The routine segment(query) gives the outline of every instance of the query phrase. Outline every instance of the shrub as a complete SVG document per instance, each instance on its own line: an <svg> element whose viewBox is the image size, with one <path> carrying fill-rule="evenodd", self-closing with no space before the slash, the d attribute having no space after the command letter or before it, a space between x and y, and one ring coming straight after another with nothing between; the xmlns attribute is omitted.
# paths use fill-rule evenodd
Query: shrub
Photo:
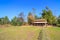
<svg viewBox="0 0 60 40"><path fill-rule="evenodd" d="M58 27L60 27L60 24L57 24Z"/></svg>
<svg viewBox="0 0 60 40"><path fill-rule="evenodd" d="M21 22L17 22L17 25L20 26L24 23Z"/></svg>

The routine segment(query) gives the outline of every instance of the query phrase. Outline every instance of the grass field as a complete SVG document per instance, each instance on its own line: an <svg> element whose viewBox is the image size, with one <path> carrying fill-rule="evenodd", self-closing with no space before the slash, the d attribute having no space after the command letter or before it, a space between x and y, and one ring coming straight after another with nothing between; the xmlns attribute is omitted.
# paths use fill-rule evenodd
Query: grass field
<svg viewBox="0 0 60 40"><path fill-rule="evenodd" d="M52 27L50 28L46 28L47 33L45 33L49 36L47 37L50 37L50 40L60 40L60 28L58 27Z"/></svg>
<svg viewBox="0 0 60 40"><path fill-rule="evenodd" d="M13 27L0 28L0 40L42 40L42 36L44 39L45 40L47 37L51 40L60 40L60 28L58 27L50 27L42 29L42 28L38 27L31 27L33 26L29 27L20 27L16 26L18 27L15 26ZM41 31L42 30L42 33ZM46 34L47 34L47 35L46 36Z"/></svg>
<svg viewBox="0 0 60 40"><path fill-rule="evenodd" d="M8 27L4 28L0 28L0 40L38 40L39 32L40 32L40 28L34 27Z"/></svg>

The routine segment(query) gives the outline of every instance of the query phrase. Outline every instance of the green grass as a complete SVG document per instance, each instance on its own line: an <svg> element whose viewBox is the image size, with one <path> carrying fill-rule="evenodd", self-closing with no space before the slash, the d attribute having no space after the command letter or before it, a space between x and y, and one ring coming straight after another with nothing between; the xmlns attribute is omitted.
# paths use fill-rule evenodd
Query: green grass
<svg viewBox="0 0 60 40"><path fill-rule="evenodd" d="M50 38L50 40L60 40L60 28L58 27L53 27L49 28L45 28L48 30L46 30L48 35Z"/></svg>
<svg viewBox="0 0 60 40"><path fill-rule="evenodd" d="M39 35L39 33L41 29L36 27L8 27L4 28L0 28L0 40L39 40L37 39Z"/></svg>
<svg viewBox="0 0 60 40"><path fill-rule="evenodd" d="M40 40L37 38L39 38L43 35L39 34L41 32L42 28L36 27L31 27L33 26L29 27L21 27L16 26L12 27L0 28L0 40ZM46 32L45 35L46 33L49 39L50 37L50 40L60 40L60 28L58 27L50 27L48 28L44 28Z"/></svg>

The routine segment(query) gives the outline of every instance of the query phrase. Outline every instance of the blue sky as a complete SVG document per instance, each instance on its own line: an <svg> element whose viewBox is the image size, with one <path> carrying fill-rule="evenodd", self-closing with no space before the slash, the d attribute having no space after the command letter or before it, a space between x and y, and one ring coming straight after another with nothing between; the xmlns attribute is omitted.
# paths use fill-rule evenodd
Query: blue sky
<svg viewBox="0 0 60 40"><path fill-rule="evenodd" d="M27 18L28 12L32 11L32 8L35 8L36 10L36 15L40 16L40 14L38 13L42 12L43 8L44 10L47 5L52 11L54 13L52 14L56 16L60 15L60 0L0 0L0 17L8 16L9 18L10 19L11 19L15 16L19 16L17 15L21 12L25 12L24 13Z"/></svg>

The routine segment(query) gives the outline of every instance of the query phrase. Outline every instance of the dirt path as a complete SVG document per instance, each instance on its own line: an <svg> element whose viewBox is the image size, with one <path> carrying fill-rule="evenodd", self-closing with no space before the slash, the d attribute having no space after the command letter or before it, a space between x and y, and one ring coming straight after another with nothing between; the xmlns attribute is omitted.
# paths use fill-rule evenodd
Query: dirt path
<svg viewBox="0 0 60 40"><path fill-rule="evenodd" d="M32 40L33 36L34 36L34 32L32 31L30 32L28 32L27 35L27 39L25 40Z"/></svg>
<svg viewBox="0 0 60 40"><path fill-rule="evenodd" d="M38 40L50 40L50 37L48 37L47 32L45 28L42 28L41 32L39 33Z"/></svg>
<svg viewBox="0 0 60 40"><path fill-rule="evenodd" d="M51 40L49 36L48 38L47 32L45 28L41 28L43 29L41 30L37 39L40 40ZM34 36L34 32L32 31L31 31L27 33L27 37L28 35L27 40L32 40L33 36Z"/></svg>

